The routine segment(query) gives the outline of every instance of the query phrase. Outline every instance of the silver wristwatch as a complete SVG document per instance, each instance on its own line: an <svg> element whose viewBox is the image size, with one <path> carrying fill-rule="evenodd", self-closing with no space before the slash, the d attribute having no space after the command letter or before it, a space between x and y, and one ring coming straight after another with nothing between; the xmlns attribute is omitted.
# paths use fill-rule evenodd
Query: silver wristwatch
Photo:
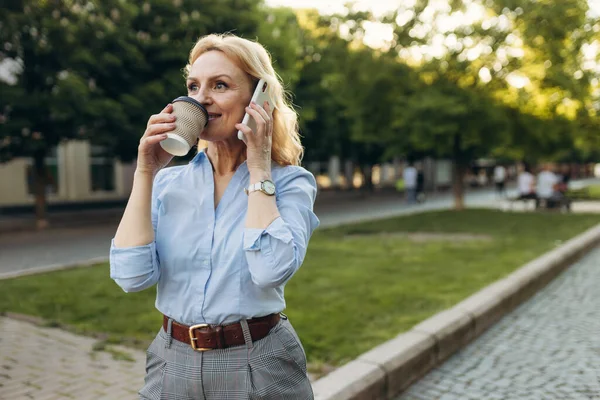
<svg viewBox="0 0 600 400"><path fill-rule="evenodd" d="M266 179L268 180L263 180L254 184L252 184L247 188L243 189L248 196L251 192L260 191L265 194L269 196L271 196L275 195L275 185L273 181Z"/></svg>

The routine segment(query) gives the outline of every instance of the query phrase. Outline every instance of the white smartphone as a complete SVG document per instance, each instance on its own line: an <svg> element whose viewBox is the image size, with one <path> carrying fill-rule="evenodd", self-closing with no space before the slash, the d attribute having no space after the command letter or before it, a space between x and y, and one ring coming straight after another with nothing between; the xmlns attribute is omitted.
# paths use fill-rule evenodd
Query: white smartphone
<svg viewBox="0 0 600 400"><path fill-rule="evenodd" d="M263 107L266 100L270 108L269 115L272 116L273 108L273 102L269 95L268 91L267 82L261 78L258 83L252 96L251 101ZM246 113L241 123L247 125L253 132L257 132L257 128L255 120L247 113ZM238 130L238 140L244 140L244 135L242 131Z"/></svg>

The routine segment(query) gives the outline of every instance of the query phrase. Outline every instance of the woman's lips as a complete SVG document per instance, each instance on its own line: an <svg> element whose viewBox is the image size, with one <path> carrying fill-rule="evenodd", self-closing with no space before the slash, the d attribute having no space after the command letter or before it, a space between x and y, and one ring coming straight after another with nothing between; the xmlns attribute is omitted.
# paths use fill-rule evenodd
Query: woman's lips
<svg viewBox="0 0 600 400"><path fill-rule="evenodd" d="M209 117L208 120L210 121L218 118L221 117L221 114L213 114L209 113L208 116Z"/></svg>

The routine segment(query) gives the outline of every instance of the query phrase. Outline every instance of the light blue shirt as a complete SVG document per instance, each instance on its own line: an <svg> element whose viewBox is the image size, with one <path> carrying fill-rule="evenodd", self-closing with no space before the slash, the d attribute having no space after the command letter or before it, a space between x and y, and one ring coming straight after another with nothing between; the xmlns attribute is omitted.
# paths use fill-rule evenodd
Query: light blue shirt
<svg viewBox="0 0 600 400"><path fill-rule="evenodd" d="M113 238L110 251L110 275L125 292L139 291L157 284L156 308L162 313L182 323L189 325L202 323L225 324L282 311L285 307L284 286L302 264L310 237L320 223L313 210L317 189L313 175L301 167L272 165L272 177L276 187L276 201L281 216L264 229L245 228L248 198L243 189L249 185L249 173L245 162L238 167L215 210L214 203L214 184L212 166L204 152L200 152L188 165L164 168L156 175L153 186L151 219L155 234L154 242L141 246L122 248L115 247Z"/></svg>

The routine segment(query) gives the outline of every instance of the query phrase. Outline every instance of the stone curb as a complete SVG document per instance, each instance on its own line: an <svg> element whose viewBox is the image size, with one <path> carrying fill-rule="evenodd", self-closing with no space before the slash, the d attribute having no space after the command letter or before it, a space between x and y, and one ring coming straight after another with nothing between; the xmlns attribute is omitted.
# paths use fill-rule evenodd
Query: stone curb
<svg viewBox="0 0 600 400"><path fill-rule="evenodd" d="M531 297L576 260L600 242L600 224L599 224L534 260L526 264L506 277L493 283L447 310L443 311L420 323L411 329L363 354L354 360L313 383L313 389L316 400L364 400L389 399L398 395L430 370L441 363L458 350L462 348L505 315Z"/></svg>
<svg viewBox="0 0 600 400"><path fill-rule="evenodd" d="M95 265L100 263L104 263L109 261L109 257L99 257L86 260L80 261L64 264L54 264L40 267L21 270L4 273L0 273L0 280L16 278L23 276L39 274L43 273L63 270L70 269L78 267L87 267Z"/></svg>

